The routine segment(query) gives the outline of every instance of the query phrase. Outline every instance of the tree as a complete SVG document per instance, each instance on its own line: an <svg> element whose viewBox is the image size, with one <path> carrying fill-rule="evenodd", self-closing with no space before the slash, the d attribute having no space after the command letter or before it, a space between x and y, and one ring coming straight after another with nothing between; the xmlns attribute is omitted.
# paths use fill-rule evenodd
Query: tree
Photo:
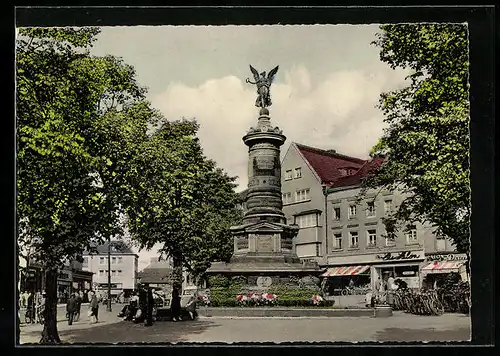
<svg viewBox="0 0 500 356"><path fill-rule="evenodd" d="M135 206L140 208L128 210L130 232L143 248L150 249L157 243L163 243L161 253L173 258L174 268L174 280L177 285L182 282L182 266L197 274L202 273L216 257L226 258L232 242L228 228L238 217L236 207L239 197L234 191L234 178L229 177L211 161L203 156L201 147L196 136L198 126L194 121L182 120L171 122L165 122L144 144L134 166L141 167L135 179Z"/></svg>
<svg viewBox="0 0 500 356"><path fill-rule="evenodd" d="M41 343L60 343L56 322L57 290L57 272L64 262L77 257L93 243L100 243L121 231L119 214L131 200L127 190L129 159L140 140L145 139L148 123L154 123L154 112L144 100L145 89L137 85L133 68L124 64L121 60L110 56L102 58L90 56L89 49L100 30L93 28L65 29L21 29L16 43L17 89L16 101L18 158L17 165L17 199L18 245L30 245L37 261L46 271L47 295L45 309L45 322Z"/></svg>
<svg viewBox="0 0 500 356"><path fill-rule="evenodd" d="M466 24L406 24L402 25L381 25L381 32L373 43L380 48L380 59L394 68L398 67L410 70L408 87L381 94L379 105L385 116L385 121L388 125L378 143L372 149L371 156L384 155L386 159L376 172L363 182L364 189L382 187L401 190L406 197L393 216L386 220L387 233L392 236L402 221L429 221L435 228L435 233L452 239L458 251L469 254L470 187L469 176L469 114L468 91L468 45Z"/></svg>

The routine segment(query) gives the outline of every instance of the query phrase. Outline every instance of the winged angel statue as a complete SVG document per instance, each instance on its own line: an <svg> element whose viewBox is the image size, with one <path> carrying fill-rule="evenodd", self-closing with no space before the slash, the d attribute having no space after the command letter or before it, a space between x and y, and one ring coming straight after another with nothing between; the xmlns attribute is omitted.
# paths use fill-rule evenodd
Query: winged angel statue
<svg viewBox="0 0 500 356"><path fill-rule="evenodd" d="M270 87L275 76L278 70L279 66L277 66L268 73L267 78L265 70L259 75L258 71L250 64L250 70L252 71L255 81L256 82L252 82L248 77L246 80L247 83L253 84L257 86L257 90L258 96L256 100L255 106L259 107L264 108L268 107L272 105L270 94Z"/></svg>

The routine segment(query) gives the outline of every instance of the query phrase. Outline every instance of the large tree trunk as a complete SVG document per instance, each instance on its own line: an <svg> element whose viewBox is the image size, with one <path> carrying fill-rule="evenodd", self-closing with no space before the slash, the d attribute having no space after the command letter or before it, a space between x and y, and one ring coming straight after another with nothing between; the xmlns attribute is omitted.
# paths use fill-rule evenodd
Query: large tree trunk
<svg viewBox="0 0 500 356"><path fill-rule="evenodd" d="M61 343L58 333L57 328L57 281L58 269L51 269L46 272L46 295L44 317L44 327L42 333L42 337L40 341L41 344L57 344Z"/></svg>

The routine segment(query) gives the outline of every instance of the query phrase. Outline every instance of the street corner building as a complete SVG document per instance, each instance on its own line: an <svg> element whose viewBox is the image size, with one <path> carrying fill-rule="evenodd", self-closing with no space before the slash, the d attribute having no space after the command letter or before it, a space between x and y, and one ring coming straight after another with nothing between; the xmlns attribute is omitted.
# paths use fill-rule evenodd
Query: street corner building
<svg viewBox="0 0 500 356"><path fill-rule="evenodd" d="M382 219L394 211L405 197L400 191L368 191L362 200L358 201L362 179L384 162L382 157L366 160L342 154L333 149L321 149L292 142L289 147L281 163L281 189L283 209L287 224L296 224L299 228L297 236L293 238L293 252L304 262L316 262L324 271L320 276L329 279L329 293L342 290L352 279L356 285L373 287L378 279L387 279L390 274L406 282L409 288L417 289L423 286L431 286L440 278L451 272L459 273L464 281L469 278L465 272L466 255L457 253L450 239L436 236L429 224L410 224L393 239L385 238L385 227ZM248 189L240 193L245 201L241 207L245 212L248 208L246 201Z"/></svg>

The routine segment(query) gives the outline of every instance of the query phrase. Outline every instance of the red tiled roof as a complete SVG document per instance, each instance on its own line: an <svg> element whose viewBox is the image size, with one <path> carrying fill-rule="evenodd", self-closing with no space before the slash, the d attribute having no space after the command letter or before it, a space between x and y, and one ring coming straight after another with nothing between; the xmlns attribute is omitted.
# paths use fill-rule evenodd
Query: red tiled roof
<svg viewBox="0 0 500 356"><path fill-rule="evenodd" d="M307 161L317 174L323 183L327 183L332 182L342 177L344 177L340 171L341 168L349 168L358 170L368 161L357 158L344 155L337 153L333 150L325 150L299 144L295 143L296 146Z"/></svg>
<svg viewBox="0 0 500 356"><path fill-rule="evenodd" d="M354 175L341 177L328 186L331 188L335 188L351 186L360 184L362 179L368 176L374 172L384 161L384 157L378 157L366 162Z"/></svg>

